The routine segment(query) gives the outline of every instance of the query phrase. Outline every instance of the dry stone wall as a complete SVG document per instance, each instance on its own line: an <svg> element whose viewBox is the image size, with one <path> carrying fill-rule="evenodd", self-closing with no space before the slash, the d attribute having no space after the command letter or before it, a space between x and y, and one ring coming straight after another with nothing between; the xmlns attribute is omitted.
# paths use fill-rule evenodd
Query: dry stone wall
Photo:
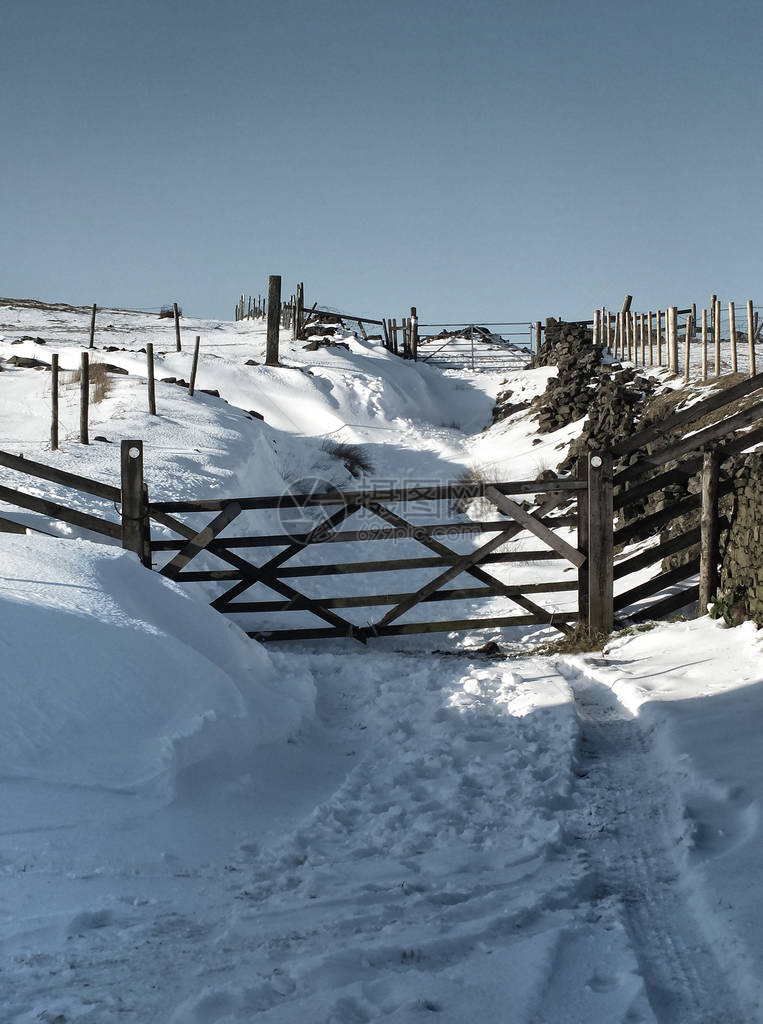
<svg viewBox="0 0 763 1024"><path fill-rule="evenodd" d="M763 626L763 526L761 513L763 509L763 452L756 452L738 459L734 472L734 508L723 555L719 596L716 606L717 613L724 616L732 625L751 618L758 626Z"/></svg>

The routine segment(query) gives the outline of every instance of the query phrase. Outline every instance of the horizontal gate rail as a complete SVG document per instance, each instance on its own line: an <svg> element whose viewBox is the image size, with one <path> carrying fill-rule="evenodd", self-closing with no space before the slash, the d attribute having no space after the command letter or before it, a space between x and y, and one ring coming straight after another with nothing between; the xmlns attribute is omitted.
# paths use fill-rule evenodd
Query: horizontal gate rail
<svg viewBox="0 0 763 1024"><path fill-rule="evenodd" d="M369 501L392 503L408 503L416 501L465 500L484 497L488 488L494 488L503 494L546 494L560 492L570 492L569 497L586 488L585 482L573 479L556 479L498 483L450 484L403 487L382 490L334 491L301 495L283 495L252 497L234 497L180 501L151 502L149 511L171 512L220 511L234 500L243 510L300 508L316 505L359 504Z"/></svg>
<svg viewBox="0 0 763 1024"><path fill-rule="evenodd" d="M617 612L647 597L656 594L665 589L696 575L699 571L700 565L699 556L686 564L663 573L639 585L624 593L618 594L614 600L614 607Z"/></svg>
<svg viewBox="0 0 763 1024"><path fill-rule="evenodd" d="M26 459L0 450L0 465L20 472L26 475L43 479L89 494L117 502L121 502L121 489L111 485Z"/></svg>
<svg viewBox="0 0 763 1024"><path fill-rule="evenodd" d="M210 542L206 547L214 553L233 548L273 547L283 545L290 539L299 543L301 547L307 546L309 534L291 535L288 539L284 533L246 537L235 536ZM427 525L423 524L417 528L421 536L463 536L483 532L496 533L506 528L506 519L492 522L446 523ZM411 534L402 527L389 528L377 528L354 531L343 531L329 534L321 539L321 543L352 543L406 538ZM185 546L182 541L169 539L152 541L152 550L157 551L181 550ZM575 523L575 516L561 516L550 520L542 520L544 525L556 527L571 526Z"/></svg>
<svg viewBox="0 0 763 1024"><path fill-rule="evenodd" d="M692 603L697 603L699 598L699 586L695 585L667 596L662 600L629 616L630 620L636 623L660 618L671 614Z"/></svg>
<svg viewBox="0 0 763 1024"><path fill-rule="evenodd" d="M619 545L627 544L646 534L657 532L661 528L680 516L700 509L702 502L702 494L693 494L674 503L669 506L626 525L615 531L614 536L614 544ZM718 488L719 497L733 492L733 480L722 481Z"/></svg>
<svg viewBox="0 0 763 1024"><path fill-rule="evenodd" d="M512 627L551 624L569 633L570 625L577 621L577 614L565 614L557 613L552 616L552 622L547 616L523 615L443 621L406 623L375 627L362 630L366 639L373 636L382 637L484 629L491 627ZM251 631L247 635L262 642L272 641L340 638L343 634L335 630L316 628Z"/></svg>
<svg viewBox="0 0 763 1024"><path fill-rule="evenodd" d="M391 572L444 567L454 564L458 556L454 554L449 559L445 556L428 558L392 559L381 561L337 563L321 563L281 568L278 573L282 577L295 578L370 573ZM490 553L482 560L483 564L492 563L512 563L537 562L563 559L559 553L548 550L531 550L502 553ZM235 570L184 571L177 578L179 582L210 582L242 579L241 574Z"/></svg>
<svg viewBox="0 0 763 1024"><path fill-rule="evenodd" d="M120 539L122 535L121 525L37 496L0 485L0 501L43 514L47 516L96 533L116 539Z"/></svg>
<svg viewBox="0 0 763 1024"><path fill-rule="evenodd" d="M315 598L325 607L334 608L366 607L392 605L414 596L410 593L378 595ZM421 603L451 601L468 599L493 598L497 595L493 587L475 587L464 589L442 590L419 599ZM542 583L509 586L501 596L520 596L526 593L552 593L576 591L577 581L550 581ZM302 610L299 602L258 601L229 603L225 611L232 612L273 612L293 610Z"/></svg>
<svg viewBox="0 0 763 1024"><path fill-rule="evenodd" d="M700 526L697 527L667 541L647 549L639 554L615 563L614 568L614 578L618 579L651 566L668 556L700 543Z"/></svg>

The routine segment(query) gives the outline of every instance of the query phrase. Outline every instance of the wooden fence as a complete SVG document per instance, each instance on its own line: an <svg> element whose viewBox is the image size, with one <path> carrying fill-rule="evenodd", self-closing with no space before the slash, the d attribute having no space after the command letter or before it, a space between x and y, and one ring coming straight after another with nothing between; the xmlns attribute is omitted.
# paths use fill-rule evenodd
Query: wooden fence
<svg viewBox="0 0 763 1024"><path fill-rule="evenodd" d="M121 505L118 522L15 488L0 485L0 501L16 508L25 509L114 541L120 541L123 548L134 551L146 567L151 567L151 557L147 514L148 502L148 491L143 481L143 443L139 440L123 440L121 444L121 486L118 487L0 451L0 465L31 478L45 480L74 491L103 499L114 506ZM8 532L22 532L35 527L8 519L3 515L0 528Z"/></svg>
<svg viewBox="0 0 763 1024"><path fill-rule="evenodd" d="M719 533L729 523L719 512L721 501L733 491L733 479L722 475L722 466L732 457L763 441L763 373L717 392L616 444L608 454L620 466L613 476L613 510L622 520L613 533L613 543L617 551L643 539L658 537L658 544L635 554L621 553L613 563L613 578L618 581L651 568L651 575L627 589L620 589L612 605L617 616L634 622L663 617L696 601L703 610L716 593L718 583ZM627 515L654 495L660 495L659 508L646 514ZM659 568L664 558L684 554L684 562L664 572ZM695 493L690 492L687 484L701 472L701 485ZM730 413L729 406L747 398L746 407ZM654 604L638 607L639 603L650 597L658 597ZM679 440L670 440L676 430L687 435ZM679 492L671 499L671 490Z"/></svg>
<svg viewBox="0 0 763 1024"><path fill-rule="evenodd" d="M663 617L698 600L702 609L717 591L719 561L718 536L726 522L718 507L733 486L722 470L727 459L763 442L763 373L732 385L636 434L608 450L581 458L575 478L393 488L389 489L151 502L143 478L143 443L136 439L121 442L121 485L117 487L0 451L0 467L102 499L106 508L120 506L117 520L62 504L18 488L0 486L0 501L118 542L164 575L183 583L225 584L225 589L211 600L215 609L232 614L279 616L290 611L309 612L320 624L288 628L266 625L248 631L260 641L349 637L365 642L372 637L548 623L566 633L579 623L594 633L608 633L615 623ZM439 570L432 579L408 589L317 596L295 590L294 581L324 579L367 581L379 572L407 580L417 570ZM322 519L308 530L221 536L246 510L321 510ZM525 613L399 622L407 613L422 604L506 598ZM565 561L576 570L574 579L538 579L529 583L505 583L488 570L490 565ZM462 502L480 498L488 504L493 517L418 523L410 510L422 502ZM390 551L343 562L319 557L336 545L402 541L418 543L425 553L394 559ZM575 608L554 613L536 602L535 594L575 593ZM482 538L475 550L457 552L443 540L475 535ZM359 623L346 616L349 609L387 609L377 620ZM346 529L346 521L360 512L375 518L374 529ZM530 550L499 550L523 533L541 544ZM275 593L275 599L241 600L256 583ZM658 492L662 500L656 511L626 515ZM222 567L187 568L203 552L222 563ZM0 528L17 532L28 527L3 513ZM451 581L465 573L480 585L453 589ZM686 554L682 563L663 573L663 558ZM577 542L564 541L558 530L575 526ZM701 486L694 494L685 485L701 471ZM681 486L678 499L662 501L666 489ZM641 578L632 586L615 586L637 572ZM151 521L164 528L164 537L152 537ZM635 552L630 546L645 540L658 541ZM266 549L266 560L259 562L248 553ZM213 519L200 527L198 516L211 514ZM530 507L514 499L533 496ZM677 441L669 435L693 429ZM192 515L193 525L180 517Z"/></svg>
<svg viewBox="0 0 763 1024"><path fill-rule="evenodd" d="M751 299L745 301L742 315L733 300L724 309L718 297L712 294L709 309L698 310L696 304L683 308L669 306L664 310L637 312L630 309L631 296L627 296L622 309L615 313L603 307L595 310L593 320L574 321L591 327L593 344L600 343L606 353L616 360L632 362L636 367L665 368L688 383L691 379L707 380L720 377L727 373L747 372L752 378L757 372L755 346L760 340L763 323ZM544 328L539 320L535 325L535 347L539 349Z"/></svg>

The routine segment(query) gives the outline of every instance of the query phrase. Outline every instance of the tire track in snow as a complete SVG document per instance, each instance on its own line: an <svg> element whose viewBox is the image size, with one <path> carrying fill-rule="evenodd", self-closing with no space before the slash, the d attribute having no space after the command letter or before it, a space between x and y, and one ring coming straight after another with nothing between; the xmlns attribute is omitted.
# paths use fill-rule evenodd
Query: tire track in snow
<svg viewBox="0 0 763 1024"><path fill-rule="evenodd" d="M581 730L578 755L579 787L586 808L578 824L579 839L583 841L601 889L619 900L623 921L634 948L653 1013L660 1024L753 1024L758 1016L741 1006L687 902L688 895L682 886L677 845L682 835L682 805L660 772L649 734L606 685L586 675L579 667L561 664L557 667L573 689Z"/></svg>

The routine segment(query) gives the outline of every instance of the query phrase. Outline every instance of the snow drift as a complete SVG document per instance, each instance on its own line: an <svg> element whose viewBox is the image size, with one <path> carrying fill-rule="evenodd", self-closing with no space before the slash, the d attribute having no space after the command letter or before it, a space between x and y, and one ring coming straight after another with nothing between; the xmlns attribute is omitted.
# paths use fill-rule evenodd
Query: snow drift
<svg viewBox="0 0 763 1024"><path fill-rule="evenodd" d="M288 735L312 710L314 690L310 677L276 673L268 654L232 624L168 580L145 571L132 554L94 543L19 536L0 536L4 574L0 580L0 603L2 622L0 670L0 774L6 778L26 778L85 786L131 789L151 781L170 785L177 770L221 750L229 761L241 749Z"/></svg>

